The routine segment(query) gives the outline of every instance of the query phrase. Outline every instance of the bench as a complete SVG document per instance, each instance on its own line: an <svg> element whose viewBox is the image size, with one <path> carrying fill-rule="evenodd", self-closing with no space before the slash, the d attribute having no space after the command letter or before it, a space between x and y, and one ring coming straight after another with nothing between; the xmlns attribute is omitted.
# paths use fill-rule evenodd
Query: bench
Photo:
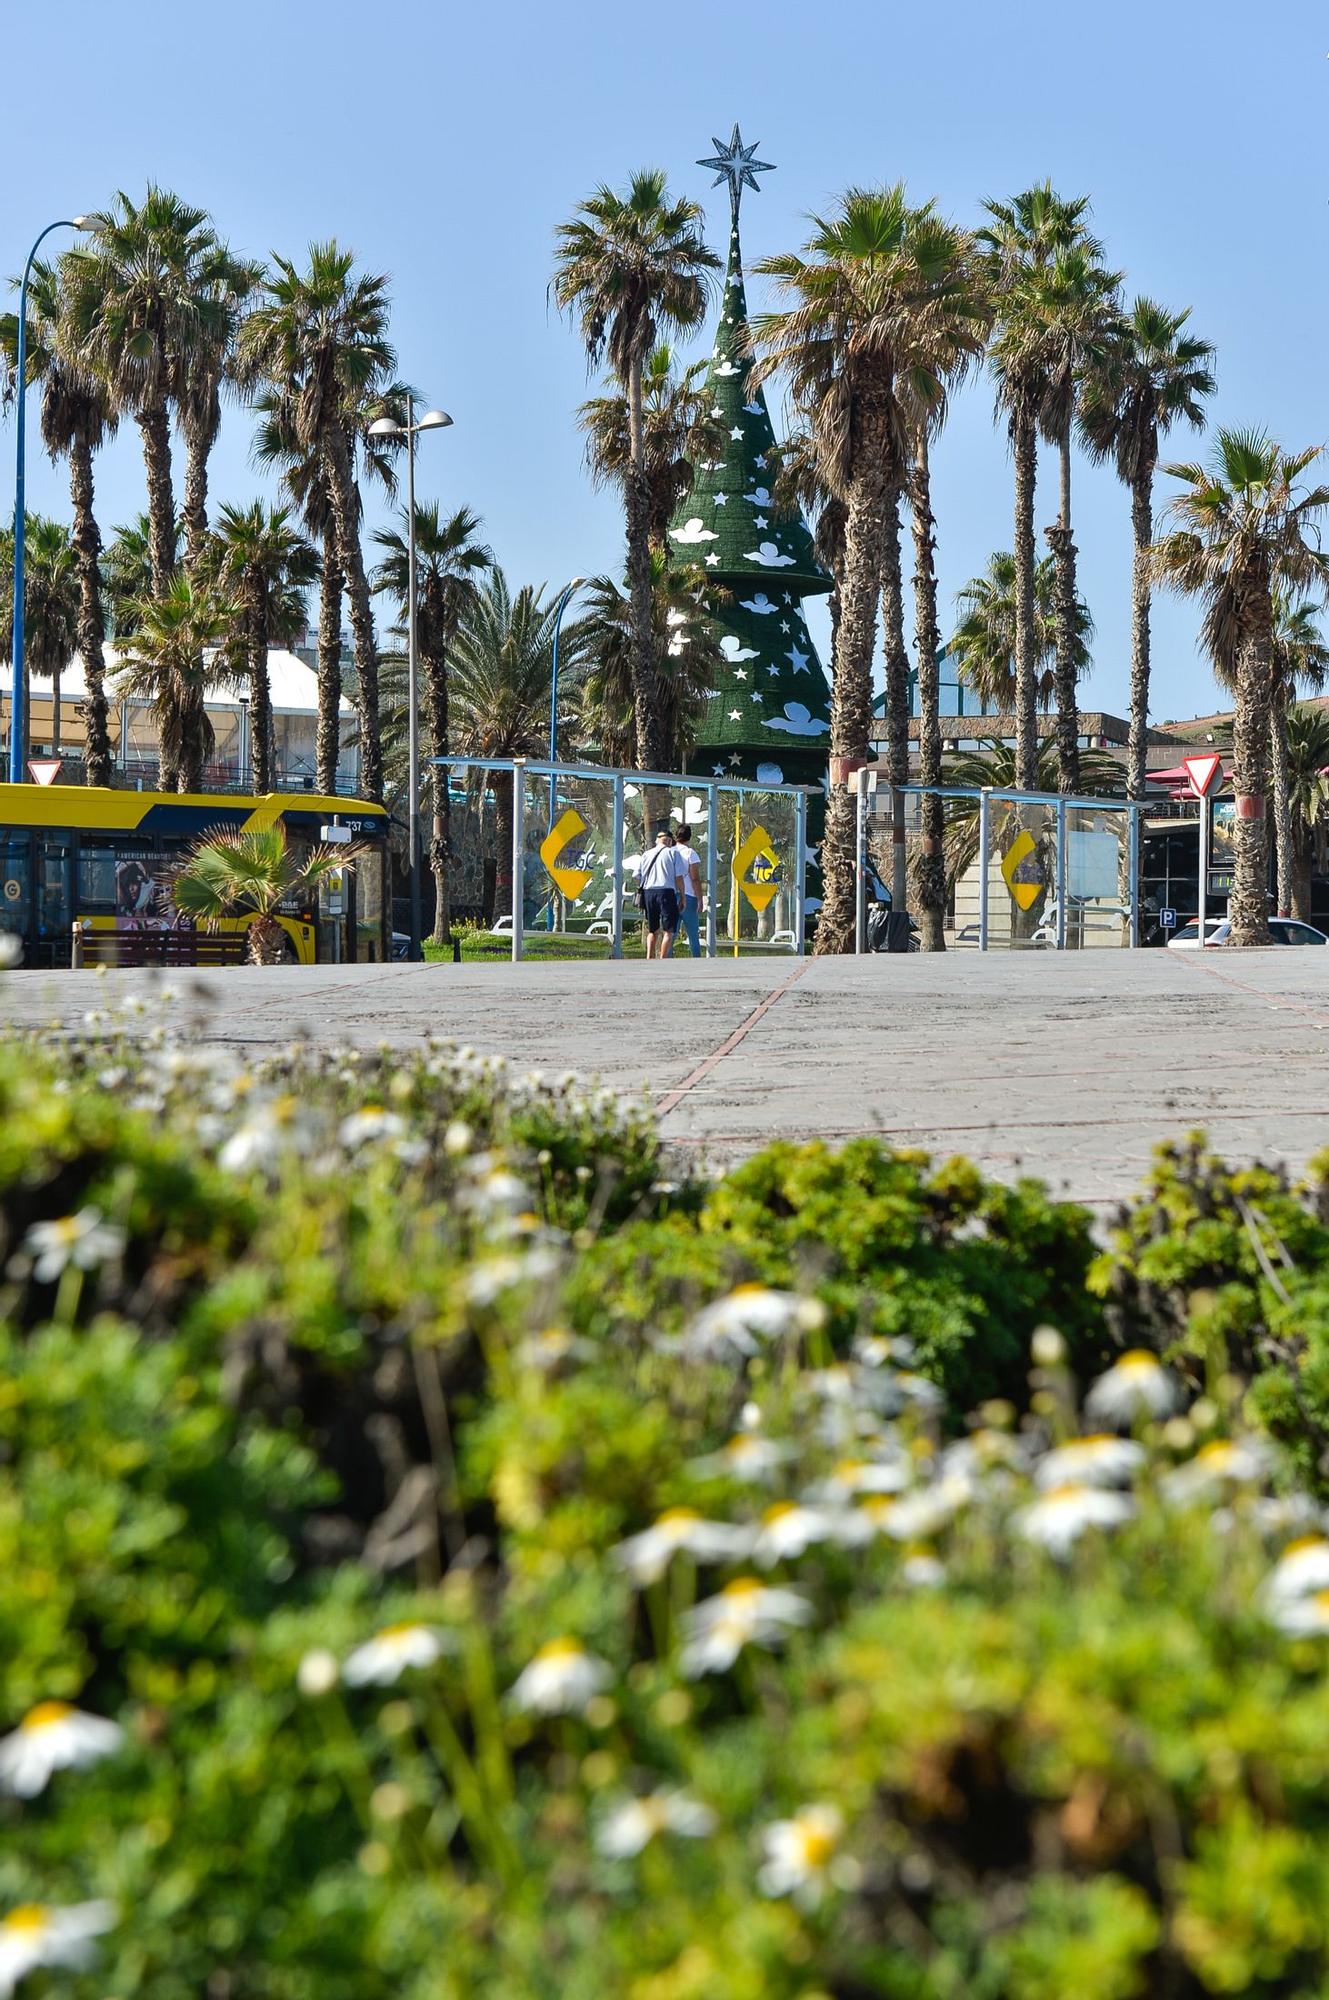
<svg viewBox="0 0 1329 2000"><path fill-rule="evenodd" d="M240 931L211 933L187 928L130 931L96 930L84 926L75 931L71 960L73 966L152 967L215 967L247 963L248 956L246 934Z"/></svg>

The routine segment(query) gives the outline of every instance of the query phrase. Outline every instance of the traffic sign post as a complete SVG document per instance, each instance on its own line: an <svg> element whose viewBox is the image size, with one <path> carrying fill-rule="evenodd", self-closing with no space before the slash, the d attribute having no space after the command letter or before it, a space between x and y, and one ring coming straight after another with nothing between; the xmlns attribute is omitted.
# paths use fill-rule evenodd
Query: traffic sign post
<svg viewBox="0 0 1329 2000"><path fill-rule="evenodd" d="M1173 908L1162 908L1158 912L1160 927L1165 930L1174 930L1177 926L1177 911Z"/></svg>
<svg viewBox="0 0 1329 2000"><path fill-rule="evenodd" d="M1200 813L1199 834L1199 870L1197 903L1198 947L1204 949L1206 942L1206 915L1210 838L1210 809L1209 794L1221 775L1222 763L1221 753L1184 757L1183 764L1189 782L1199 802Z"/></svg>

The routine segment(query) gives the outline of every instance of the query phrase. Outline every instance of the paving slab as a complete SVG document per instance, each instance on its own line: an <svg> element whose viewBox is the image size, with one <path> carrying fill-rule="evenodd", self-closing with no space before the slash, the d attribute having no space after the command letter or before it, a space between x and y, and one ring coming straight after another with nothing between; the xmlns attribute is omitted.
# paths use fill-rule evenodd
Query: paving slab
<svg viewBox="0 0 1329 2000"><path fill-rule="evenodd" d="M719 1166L779 1137L840 1139L869 1132L943 1156L963 1152L1001 1179L1036 1172L1060 1192L1102 1208L1126 1196L1144 1175L1153 1144L1201 1126L1231 1159L1281 1161L1296 1170L1329 1142L1329 953L1275 949L1241 953L1113 952L915 955L856 959L569 963L230 969L169 975L207 1038L258 1051L302 1038L407 1047L431 1032L508 1056L523 1068L596 1076L625 1093L649 1092L669 1140ZM13 973L0 984L0 1019L59 1032L96 1008L162 982L160 974Z"/></svg>

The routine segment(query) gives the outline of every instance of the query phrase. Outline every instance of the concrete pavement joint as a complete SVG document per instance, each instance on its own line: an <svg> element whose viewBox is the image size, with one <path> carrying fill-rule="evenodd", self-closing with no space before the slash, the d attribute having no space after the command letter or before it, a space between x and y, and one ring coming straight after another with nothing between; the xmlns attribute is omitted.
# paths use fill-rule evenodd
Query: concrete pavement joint
<svg viewBox="0 0 1329 2000"><path fill-rule="evenodd" d="M809 962L805 957L784 981L762 1000L730 1036L709 1055L677 1086L657 1102L656 1111L658 1118L665 1118L717 1064L736 1049L755 1025L804 974Z"/></svg>

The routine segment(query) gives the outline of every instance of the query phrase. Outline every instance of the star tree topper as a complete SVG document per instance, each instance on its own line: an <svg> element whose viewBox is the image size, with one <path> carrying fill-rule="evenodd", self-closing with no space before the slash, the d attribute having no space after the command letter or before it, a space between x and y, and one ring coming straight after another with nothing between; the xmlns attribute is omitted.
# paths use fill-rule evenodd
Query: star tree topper
<svg viewBox="0 0 1329 2000"><path fill-rule="evenodd" d="M714 186L727 179L730 185L731 207L736 222L742 187L749 186L755 191L760 191L757 174L774 170L773 164L754 159L758 141L744 148L739 127L736 121L728 148L714 136L715 156L700 160L696 163L715 170Z"/></svg>

